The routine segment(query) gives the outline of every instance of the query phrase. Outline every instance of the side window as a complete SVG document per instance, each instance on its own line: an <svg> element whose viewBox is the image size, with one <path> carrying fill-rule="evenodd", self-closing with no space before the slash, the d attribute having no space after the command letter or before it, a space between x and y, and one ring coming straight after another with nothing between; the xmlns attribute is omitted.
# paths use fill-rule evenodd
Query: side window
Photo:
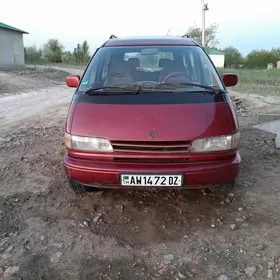
<svg viewBox="0 0 280 280"><path fill-rule="evenodd" d="M136 58L140 56L140 54L136 52L137 53L125 53L124 56L124 60L127 61L128 61L129 58Z"/></svg>
<svg viewBox="0 0 280 280"><path fill-rule="evenodd" d="M161 68L157 69L162 71L164 67L163 68L164 64L165 63L161 63L161 61L166 61L171 60L169 61L174 61L174 57L172 52L161 52L158 54L157 61L157 66Z"/></svg>
<svg viewBox="0 0 280 280"><path fill-rule="evenodd" d="M158 57L158 55L142 55L138 58L140 59L140 67L143 68L152 68L157 67Z"/></svg>
<svg viewBox="0 0 280 280"><path fill-rule="evenodd" d="M160 53L159 54L158 59L167 59L174 60L173 53L171 52L162 52Z"/></svg>
<svg viewBox="0 0 280 280"><path fill-rule="evenodd" d="M143 68L152 68L157 70L159 61L161 59L167 59L174 60L173 53L171 52L161 52L157 54L149 55L141 55L141 53L140 52L136 52L134 53L125 53L124 56L124 60L127 61L128 61L129 58L138 58L140 62L140 67Z"/></svg>

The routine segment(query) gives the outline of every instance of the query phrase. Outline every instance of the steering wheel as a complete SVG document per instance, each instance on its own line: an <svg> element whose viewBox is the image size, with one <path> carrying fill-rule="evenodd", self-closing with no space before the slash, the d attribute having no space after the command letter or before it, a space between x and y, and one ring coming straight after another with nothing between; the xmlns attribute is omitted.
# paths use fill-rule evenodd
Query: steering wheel
<svg viewBox="0 0 280 280"><path fill-rule="evenodd" d="M190 80L189 76L187 75L183 72L175 72L171 73L164 78L162 82L165 82L172 77L175 78L182 77L186 79L186 80Z"/></svg>

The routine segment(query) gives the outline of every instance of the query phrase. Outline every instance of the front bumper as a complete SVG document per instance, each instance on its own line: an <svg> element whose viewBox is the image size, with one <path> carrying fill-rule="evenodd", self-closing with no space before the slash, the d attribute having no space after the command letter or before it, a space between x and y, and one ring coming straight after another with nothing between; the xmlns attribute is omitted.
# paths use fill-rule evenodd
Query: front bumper
<svg viewBox="0 0 280 280"><path fill-rule="evenodd" d="M64 168L66 176L82 184L89 186L107 188L127 188L120 185L119 178L120 173L148 173L158 173L162 174L166 173L170 174L175 173L184 173L184 184L181 188L197 188L209 185L214 185L227 183L235 180L238 175L241 158L239 152L237 152L236 156L228 159L224 159L201 162L175 163L132 163L116 162L101 160L97 161L89 160L84 160L72 158L66 155L64 159ZM140 187L132 187L136 189Z"/></svg>

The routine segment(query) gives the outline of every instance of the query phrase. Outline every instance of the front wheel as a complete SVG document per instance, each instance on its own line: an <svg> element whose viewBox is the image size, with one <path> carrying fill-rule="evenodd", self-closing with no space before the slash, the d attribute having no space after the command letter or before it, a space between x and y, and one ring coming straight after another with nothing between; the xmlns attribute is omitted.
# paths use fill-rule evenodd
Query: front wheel
<svg viewBox="0 0 280 280"><path fill-rule="evenodd" d="M70 178L66 179L68 180L68 184L72 190L75 190L73 191L77 194L82 194L87 192L88 190L89 189L85 186L75 181Z"/></svg>
<svg viewBox="0 0 280 280"><path fill-rule="evenodd" d="M103 191L103 190L97 187L89 187L79 183L76 181L70 178L67 178L69 187L77 194L84 194L90 192L99 192Z"/></svg>
<svg viewBox="0 0 280 280"><path fill-rule="evenodd" d="M209 188L211 192L217 195L226 195L230 193L233 189L235 185L235 181L233 181L231 182L219 185L215 185L210 187Z"/></svg>

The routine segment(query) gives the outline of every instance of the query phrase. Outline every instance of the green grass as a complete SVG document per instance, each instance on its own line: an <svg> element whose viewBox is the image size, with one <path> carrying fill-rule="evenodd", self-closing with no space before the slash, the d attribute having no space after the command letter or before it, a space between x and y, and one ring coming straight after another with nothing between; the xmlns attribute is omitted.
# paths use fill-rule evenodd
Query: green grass
<svg viewBox="0 0 280 280"><path fill-rule="evenodd" d="M229 73L233 73L238 75L239 81L237 86L230 88L234 91L243 92L248 94L269 95L280 95L280 69L266 69L262 70L240 69L224 69L220 68L218 70L220 74Z"/></svg>

